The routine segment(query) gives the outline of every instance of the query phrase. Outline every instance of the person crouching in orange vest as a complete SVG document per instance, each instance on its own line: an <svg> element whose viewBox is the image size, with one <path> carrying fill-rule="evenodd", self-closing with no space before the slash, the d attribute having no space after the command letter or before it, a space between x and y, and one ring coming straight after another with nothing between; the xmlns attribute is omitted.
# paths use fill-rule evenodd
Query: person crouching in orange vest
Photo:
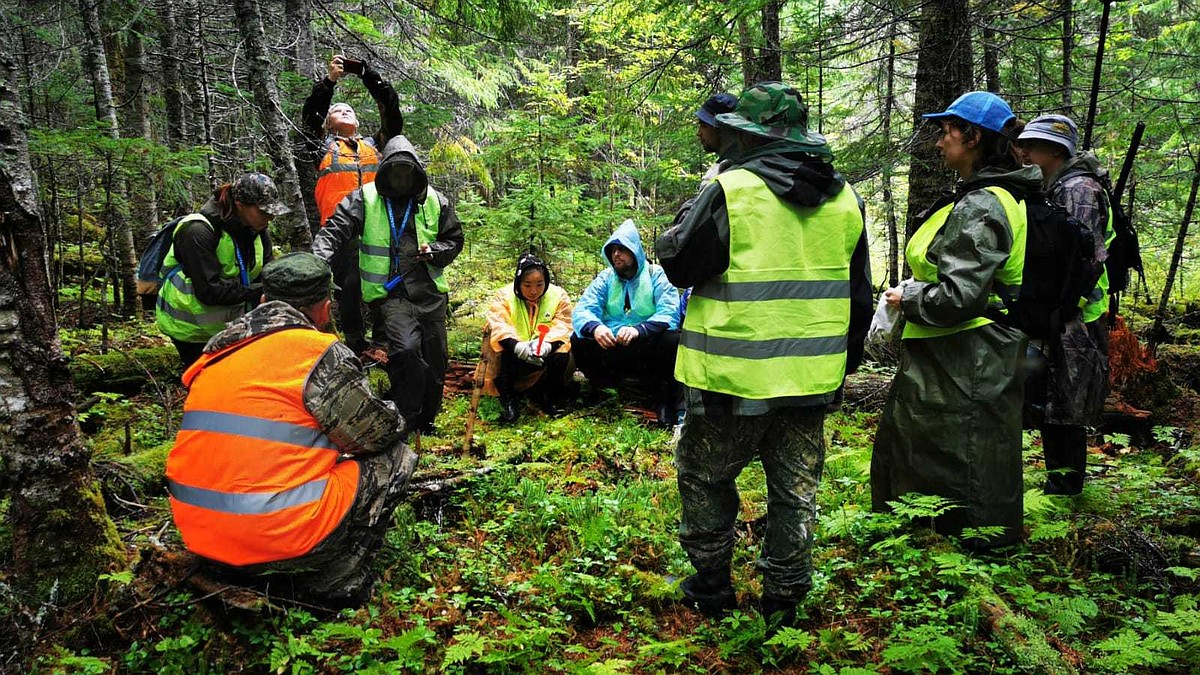
<svg viewBox="0 0 1200 675"><path fill-rule="evenodd" d="M403 133L404 120L396 91L369 63L335 55L328 64L327 76L314 85L302 108L304 143L307 158L317 170L315 196L320 226L324 226L340 202L349 194L363 185L374 181L383 148L390 139ZM334 273L339 289L336 293L339 326L350 348L358 354L368 348L361 307L361 292L353 255L332 260ZM336 85L348 73L356 73L379 108L380 128L374 135L364 136L359 133L359 121L354 109L344 101L331 105Z"/></svg>
<svg viewBox="0 0 1200 675"><path fill-rule="evenodd" d="M271 594L334 607L357 606L369 599L372 583L369 569L418 459L405 443L406 423L393 404L374 395L354 353L327 330L330 317L332 275L328 265L310 253L294 253L267 264L262 271L263 304L234 321L208 343L202 356L182 376L189 391L180 430L167 460L166 475L173 517L187 549L211 563L215 572L264 589Z"/></svg>

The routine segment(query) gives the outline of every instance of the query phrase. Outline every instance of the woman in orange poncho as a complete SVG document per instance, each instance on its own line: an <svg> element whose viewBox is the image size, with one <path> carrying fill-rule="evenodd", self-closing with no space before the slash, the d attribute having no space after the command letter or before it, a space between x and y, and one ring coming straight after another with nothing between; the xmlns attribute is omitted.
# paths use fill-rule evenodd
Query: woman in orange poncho
<svg viewBox="0 0 1200 675"><path fill-rule="evenodd" d="M517 390L531 390L534 399L547 414L556 415L561 404L564 386L570 373L571 300L561 287L552 284L547 265L531 253L525 253L518 261L512 286L498 289L487 314L489 336L485 351L489 349L499 357L491 359L485 382L485 392L500 397L502 422L511 423L518 418Z"/></svg>

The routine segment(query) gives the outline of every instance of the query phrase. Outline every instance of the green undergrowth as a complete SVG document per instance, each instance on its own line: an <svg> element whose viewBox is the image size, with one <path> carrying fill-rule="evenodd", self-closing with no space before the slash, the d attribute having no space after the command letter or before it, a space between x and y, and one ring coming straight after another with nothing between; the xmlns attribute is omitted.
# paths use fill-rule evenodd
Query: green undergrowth
<svg viewBox="0 0 1200 675"><path fill-rule="evenodd" d="M1120 433L1094 440L1085 492L1075 498L1045 496L1038 434L1026 433L1026 539L1022 545L984 554L928 530L930 518L953 505L934 497L909 496L890 515L870 512L870 452L878 414L858 411L832 413L825 422L828 448L819 498L812 590L803 604L798 627L767 637L756 604L762 587L755 566L767 502L762 469L754 462L737 481L742 499L733 571L740 609L720 620L706 619L678 604L677 580L692 570L676 539L680 507L669 432L645 426L613 399L551 419L526 406L518 424L501 426L495 400L483 398L472 451L461 450L469 398L448 398L434 435L423 437L417 482L470 475L451 489L402 505L375 566L381 578L369 606L336 614L296 608L257 613L232 609L195 591L129 575L108 581L129 585L105 639L87 647L45 644L37 671L74 673L329 672L569 673L782 672L844 674L884 672L989 673L1184 673L1200 671L1200 451L1193 430L1159 427L1140 448ZM144 548L152 536L178 549L160 482L132 479L156 471L169 445L168 426L179 406L160 396L127 401L102 396L85 420L112 508L126 542Z"/></svg>

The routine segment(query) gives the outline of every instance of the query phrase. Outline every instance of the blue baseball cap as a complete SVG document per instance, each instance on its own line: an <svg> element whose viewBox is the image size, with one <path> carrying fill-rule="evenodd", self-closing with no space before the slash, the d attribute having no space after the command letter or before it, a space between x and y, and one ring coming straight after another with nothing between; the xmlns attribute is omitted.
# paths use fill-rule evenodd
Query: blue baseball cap
<svg viewBox="0 0 1200 675"><path fill-rule="evenodd" d="M981 91L973 91L959 96L944 112L925 114L921 117L928 119L943 119L949 117L957 117L973 124L1003 134L1005 125L1015 118L1010 106L1001 98L989 92Z"/></svg>
<svg viewBox="0 0 1200 675"><path fill-rule="evenodd" d="M733 112L736 108L738 100L733 94L723 93L718 93L708 98L702 105L702 107L695 112L695 116L702 122L711 127L717 127L718 123L715 115Z"/></svg>

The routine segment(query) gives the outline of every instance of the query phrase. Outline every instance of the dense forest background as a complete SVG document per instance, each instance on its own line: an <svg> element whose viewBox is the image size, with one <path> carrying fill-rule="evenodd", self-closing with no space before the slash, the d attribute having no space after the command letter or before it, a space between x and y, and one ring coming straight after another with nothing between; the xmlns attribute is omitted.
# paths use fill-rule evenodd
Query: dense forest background
<svg viewBox="0 0 1200 675"><path fill-rule="evenodd" d="M325 624L301 611L258 622L191 614L201 602L145 570L144 542L160 545L167 529L159 473L183 397L170 375L172 353L139 308L133 273L142 246L165 222L198 206L216 186L250 169L273 174L294 211L271 225L279 249L305 249L316 221L312 165L299 156L300 105L334 53L366 60L399 92L407 134L427 159L433 183L456 200L468 247L448 273L453 290L452 347L461 358L477 354L482 306L525 248L539 252L572 294L600 269L599 245L619 222L632 217L648 241L668 225L711 161L696 142L694 110L708 95L780 78L805 94L812 126L830 138L838 167L866 200L876 286L900 279L905 234L917 213L952 184L919 117L973 88L998 92L1024 120L1053 111L1074 117L1102 162L1116 173L1138 121L1147 127L1123 200L1141 239L1147 279L1125 295L1124 310L1155 341L1188 342L1200 304L1190 227L1200 175L1200 9L1193 0L1120 1L1082 0L765 0L683 1L441 0L0 0L0 212L0 430L6 527L0 533L3 670L189 672L202 670L540 670L594 672L722 671L822 661L824 672L1029 670L1000 629L981 637L974 627L1006 623L979 608L1019 606L1050 635L1032 632L1074 670L1154 672L1165 663L1200 664L1194 541L1161 546L1154 578L1088 563L1072 577L1088 540L1076 515L1034 498L1036 540L1059 557L1050 572L1030 552L1001 563L974 563L942 541L932 562L914 542L889 534L902 522L920 523L938 504L916 504L893 521L864 511L862 486L873 421L869 404L837 420L823 509L841 509L818 536L832 542L818 557L835 571L818 586L826 611L813 611L811 631L788 632L768 644L742 614L707 632L684 614L662 609L670 575L687 569L673 538L668 437L633 424L619 408L488 436L487 467L456 454L434 460L433 472L492 471L473 496L453 503L454 528L414 506L398 528L390 559L396 582L366 617ZM1101 437L1106 448L1154 450L1135 476L1113 464L1110 478L1149 492L1091 495L1090 526L1127 508L1154 530L1168 511L1187 522L1180 537L1196 535L1200 456L1179 421L1155 416L1153 433ZM334 96L355 106L366 134L378 128L378 111L357 78L347 75ZM1169 387L1126 402L1140 408L1187 412L1190 399ZM466 402L455 399L438 427L459 430ZM1050 597L1065 589L1096 594L1065 605ZM123 367L142 380L133 394L117 385ZM479 558L463 564L445 551L473 547ZM1158 624L1132 622L1154 608L1171 617ZM858 582L836 575L856 555ZM937 606L897 609L906 594ZM865 611L849 599L891 595ZM486 554L485 539L503 536L502 550ZM529 559L530 568L506 572L505 561ZM1137 550L1139 540L1119 539L1121 550ZM486 507L508 505L503 518Z"/></svg>

